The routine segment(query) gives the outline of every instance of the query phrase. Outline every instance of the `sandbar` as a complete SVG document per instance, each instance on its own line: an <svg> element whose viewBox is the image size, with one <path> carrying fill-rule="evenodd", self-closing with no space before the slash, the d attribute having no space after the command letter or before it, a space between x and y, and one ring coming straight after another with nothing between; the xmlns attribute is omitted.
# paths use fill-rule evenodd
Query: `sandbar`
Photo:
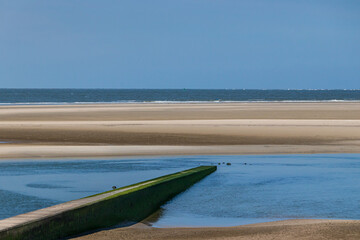
<svg viewBox="0 0 360 240"><path fill-rule="evenodd" d="M268 103L225 103L191 104L105 104L0 106L0 141L5 142L0 145L0 159L19 158L72 158L107 157L157 155L248 154L327 153L360 153L360 103L356 102L290 103L270 102Z"/></svg>

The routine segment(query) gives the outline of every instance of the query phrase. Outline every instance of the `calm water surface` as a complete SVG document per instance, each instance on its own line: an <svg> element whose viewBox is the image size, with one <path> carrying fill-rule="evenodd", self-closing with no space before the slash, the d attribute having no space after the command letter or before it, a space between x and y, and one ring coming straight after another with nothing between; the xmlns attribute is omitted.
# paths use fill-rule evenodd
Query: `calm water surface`
<svg viewBox="0 0 360 240"><path fill-rule="evenodd" d="M155 227L178 226L228 226L293 218L317 218L360 219L360 179L359 174L360 160L360 154L335 154L331 155L229 156L170 157L142 159L57 161L10 161L0 162L0 219L70 200L79 198L111 189L114 184L119 187L204 164L220 164L217 171L175 198L163 206L156 219L152 223ZM231 162L230 167L222 163Z"/></svg>

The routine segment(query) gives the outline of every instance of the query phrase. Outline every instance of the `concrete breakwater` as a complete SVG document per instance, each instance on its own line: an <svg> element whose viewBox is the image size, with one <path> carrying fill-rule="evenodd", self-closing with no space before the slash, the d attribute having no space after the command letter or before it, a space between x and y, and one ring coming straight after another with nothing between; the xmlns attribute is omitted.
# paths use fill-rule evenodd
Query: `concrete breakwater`
<svg viewBox="0 0 360 240"><path fill-rule="evenodd" d="M58 239L96 229L107 227L126 222L136 222L140 221L148 216L156 210L164 203L179 193L185 190L190 186L216 170L216 166L203 166L164 176L143 182L95 195L23 214L2 220L0 220L0 239L4 240L37 239Z"/></svg>

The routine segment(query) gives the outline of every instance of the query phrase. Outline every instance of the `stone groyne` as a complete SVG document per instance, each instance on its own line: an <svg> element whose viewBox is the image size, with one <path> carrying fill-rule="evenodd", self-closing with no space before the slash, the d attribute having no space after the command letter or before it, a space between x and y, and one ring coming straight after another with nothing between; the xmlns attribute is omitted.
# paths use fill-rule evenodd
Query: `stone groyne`
<svg viewBox="0 0 360 240"><path fill-rule="evenodd" d="M216 166L202 166L198 167L146 181L99 194L76 200L8 218L0 221L0 240L16 240L59 239L93 230L112 226L122 223L137 222L142 220L151 214L167 201L179 193L185 190L195 183L216 170Z"/></svg>

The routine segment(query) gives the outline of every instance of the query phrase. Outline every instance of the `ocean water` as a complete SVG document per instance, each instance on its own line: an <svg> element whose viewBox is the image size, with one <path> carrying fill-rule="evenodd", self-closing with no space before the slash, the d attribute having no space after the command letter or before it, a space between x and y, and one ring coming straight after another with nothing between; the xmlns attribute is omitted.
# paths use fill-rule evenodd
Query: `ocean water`
<svg viewBox="0 0 360 240"><path fill-rule="evenodd" d="M169 102L224 102L228 101L232 102L255 101L360 101L360 90L245 90L247 89L229 90L222 89L216 90L192 89L105 89L0 89L0 104L43 104L86 103L134 102L156 102L160 103Z"/></svg>
<svg viewBox="0 0 360 240"><path fill-rule="evenodd" d="M218 170L162 206L161 210L154 215L149 223L156 227L183 226L231 226L259 222L298 218L360 219L360 170L360 154L315 154L311 155L275 155L253 156L200 156L148 158L108 160L46 160L0 161L0 219L59 203L110 190L112 186L122 186L201 165L218 165ZM225 164L229 162L230 166Z"/></svg>

